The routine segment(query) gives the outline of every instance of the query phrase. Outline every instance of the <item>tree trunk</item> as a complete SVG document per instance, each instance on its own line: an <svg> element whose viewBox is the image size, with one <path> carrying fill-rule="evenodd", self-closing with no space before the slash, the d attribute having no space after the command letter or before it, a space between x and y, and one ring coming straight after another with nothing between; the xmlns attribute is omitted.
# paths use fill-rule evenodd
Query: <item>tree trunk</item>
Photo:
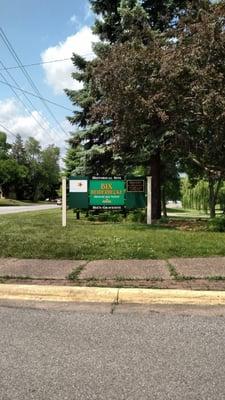
<svg viewBox="0 0 225 400"><path fill-rule="evenodd" d="M211 177L208 178L209 186L209 204L210 214L210 218L215 218L216 214L215 207L216 209L216 204L219 190L222 180L220 177L217 181Z"/></svg>
<svg viewBox="0 0 225 400"><path fill-rule="evenodd" d="M163 215L166 219L167 218L167 214L166 203L166 198L165 187L163 184L162 189L162 207Z"/></svg>
<svg viewBox="0 0 225 400"><path fill-rule="evenodd" d="M152 180L152 220L156 220L161 218L161 190L160 169L160 153L159 151L151 157L150 163Z"/></svg>

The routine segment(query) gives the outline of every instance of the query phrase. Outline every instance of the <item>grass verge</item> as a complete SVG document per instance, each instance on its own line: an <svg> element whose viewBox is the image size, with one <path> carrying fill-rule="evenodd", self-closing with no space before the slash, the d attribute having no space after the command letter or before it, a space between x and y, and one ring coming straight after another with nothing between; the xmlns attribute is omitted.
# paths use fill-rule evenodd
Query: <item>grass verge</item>
<svg viewBox="0 0 225 400"><path fill-rule="evenodd" d="M72 212L68 212L68 225L65 229L61 227L61 210L51 210L31 213L0 215L0 257L63 259L83 259L87 260L104 259L165 259L175 257L192 257L225 256L225 246L224 233L201 231L184 231L164 226L150 226L134 223L94 223L83 219L76 221Z"/></svg>

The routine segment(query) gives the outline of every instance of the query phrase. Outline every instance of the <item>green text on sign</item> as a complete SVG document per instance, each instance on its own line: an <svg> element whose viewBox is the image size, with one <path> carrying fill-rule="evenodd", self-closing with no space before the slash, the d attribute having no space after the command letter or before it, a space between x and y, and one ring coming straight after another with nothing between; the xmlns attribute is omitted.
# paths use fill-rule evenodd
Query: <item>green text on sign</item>
<svg viewBox="0 0 225 400"><path fill-rule="evenodd" d="M92 206L124 206L125 200L125 184L123 180L89 180L89 204Z"/></svg>

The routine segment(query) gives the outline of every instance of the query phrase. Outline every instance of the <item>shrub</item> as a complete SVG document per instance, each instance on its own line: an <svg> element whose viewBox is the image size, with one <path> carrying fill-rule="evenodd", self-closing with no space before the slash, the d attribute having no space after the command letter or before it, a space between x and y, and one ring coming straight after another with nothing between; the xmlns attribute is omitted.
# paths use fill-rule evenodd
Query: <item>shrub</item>
<svg viewBox="0 0 225 400"><path fill-rule="evenodd" d="M225 232L225 217L217 217L210 220L209 219L208 226L208 230L214 232Z"/></svg>
<svg viewBox="0 0 225 400"><path fill-rule="evenodd" d="M91 221L108 222L121 222L122 220L122 216L120 213L110 212L101 212L97 215L93 215L93 214L88 216L88 220Z"/></svg>
<svg viewBox="0 0 225 400"><path fill-rule="evenodd" d="M88 221L92 222L96 220L95 216L93 215L88 215L87 220L88 218Z"/></svg>
<svg viewBox="0 0 225 400"><path fill-rule="evenodd" d="M164 216L162 216L159 221L159 223L166 224L169 222L169 218Z"/></svg>
<svg viewBox="0 0 225 400"><path fill-rule="evenodd" d="M147 216L146 215L146 211L142 209L137 209L139 210L136 210L130 213L130 218L132 222L142 223L146 223Z"/></svg>

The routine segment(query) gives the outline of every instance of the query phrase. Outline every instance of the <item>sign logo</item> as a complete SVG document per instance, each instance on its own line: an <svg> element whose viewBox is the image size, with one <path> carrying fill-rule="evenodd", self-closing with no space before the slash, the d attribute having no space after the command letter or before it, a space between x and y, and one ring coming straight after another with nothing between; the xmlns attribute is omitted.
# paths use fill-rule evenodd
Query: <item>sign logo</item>
<svg viewBox="0 0 225 400"><path fill-rule="evenodd" d="M70 180L69 183L69 192L74 193L86 193L88 190L88 181L86 180Z"/></svg>

